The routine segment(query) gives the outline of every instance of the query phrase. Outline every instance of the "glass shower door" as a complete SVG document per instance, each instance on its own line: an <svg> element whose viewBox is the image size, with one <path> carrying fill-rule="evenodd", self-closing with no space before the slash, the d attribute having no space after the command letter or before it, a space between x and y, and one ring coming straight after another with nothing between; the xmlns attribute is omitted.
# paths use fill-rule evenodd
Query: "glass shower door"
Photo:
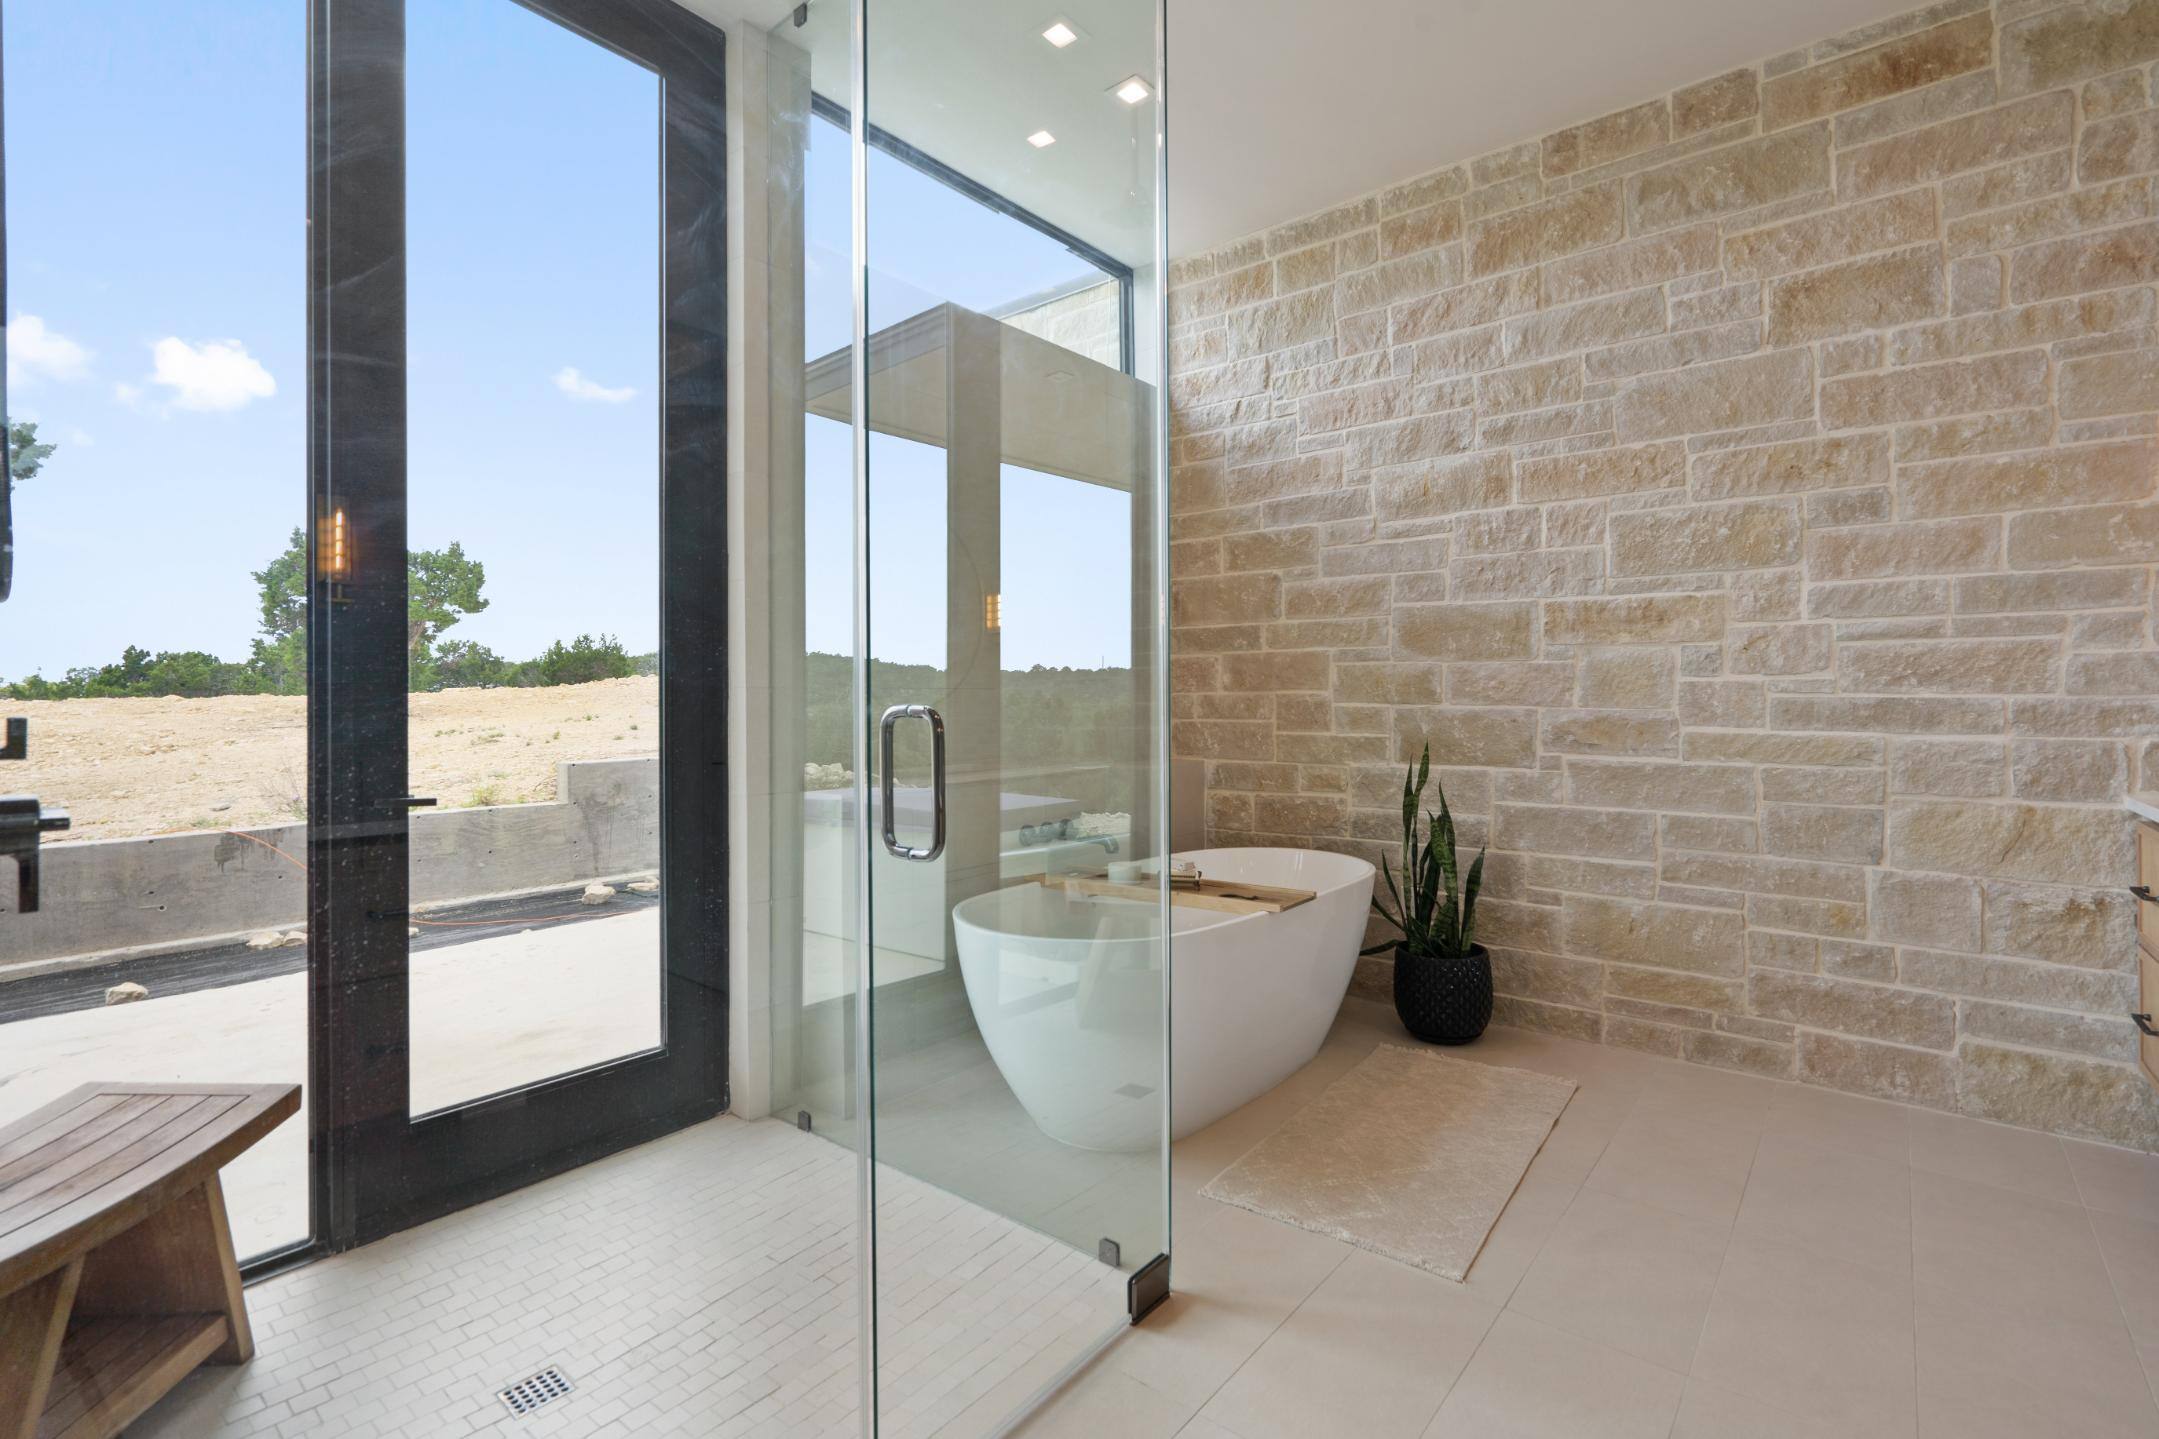
<svg viewBox="0 0 2159 1439"><path fill-rule="evenodd" d="M857 476L865 584L858 624L866 890L860 962L869 1094L876 1408L881 1435L990 1433L1167 1292L1167 900L1162 886L1161 461L1159 446L1157 13L1153 0L1099 0L1056 21L983 4L859 2L862 64L852 126L858 178Z"/></svg>

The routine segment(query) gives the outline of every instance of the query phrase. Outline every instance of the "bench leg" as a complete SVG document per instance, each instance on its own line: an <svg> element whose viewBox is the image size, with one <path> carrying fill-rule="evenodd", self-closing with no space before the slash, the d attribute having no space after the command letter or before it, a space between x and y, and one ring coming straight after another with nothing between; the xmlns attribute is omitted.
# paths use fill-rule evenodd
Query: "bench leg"
<svg viewBox="0 0 2159 1439"><path fill-rule="evenodd" d="M73 1309L78 1316L222 1313L227 1321L227 1341L206 1362L224 1364L241 1364L253 1356L253 1343L220 1180L213 1174L206 1182L92 1251L85 1262Z"/></svg>
<svg viewBox="0 0 2159 1439"><path fill-rule="evenodd" d="M16 1292L0 1299L0 1439L34 1439L60 1350L84 1261L78 1258Z"/></svg>

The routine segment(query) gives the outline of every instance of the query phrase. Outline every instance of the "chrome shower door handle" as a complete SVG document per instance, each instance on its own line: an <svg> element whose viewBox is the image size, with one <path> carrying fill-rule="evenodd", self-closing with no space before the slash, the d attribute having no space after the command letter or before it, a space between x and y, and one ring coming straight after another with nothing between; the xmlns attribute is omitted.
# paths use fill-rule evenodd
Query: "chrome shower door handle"
<svg viewBox="0 0 2159 1439"><path fill-rule="evenodd" d="M947 830L945 726L941 716L932 706L919 705L894 705L884 712L880 721L881 828L883 844L889 853L903 860L926 862L938 859L946 845ZM927 848L902 845L897 839L894 764L894 735L896 726L900 719L923 719L930 724L932 744L932 840Z"/></svg>

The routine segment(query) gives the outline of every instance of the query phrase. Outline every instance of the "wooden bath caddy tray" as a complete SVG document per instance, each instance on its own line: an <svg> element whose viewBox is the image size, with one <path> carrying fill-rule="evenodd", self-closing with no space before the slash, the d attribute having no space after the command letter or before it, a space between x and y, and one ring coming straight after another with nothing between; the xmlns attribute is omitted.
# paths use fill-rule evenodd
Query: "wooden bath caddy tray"
<svg viewBox="0 0 2159 1439"><path fill-rule="evenodd" d="M1173 904L1230 913L1278 913L1315 899L1313 891L1202 878L1196 881L1171 880L1170 895ZM1106 876L1048 875L1037 876L1037 881L1047 887L1065 889L1066 893L1152 902L1160 892L1153 883L1129 884L1110 881Z"/></svg>

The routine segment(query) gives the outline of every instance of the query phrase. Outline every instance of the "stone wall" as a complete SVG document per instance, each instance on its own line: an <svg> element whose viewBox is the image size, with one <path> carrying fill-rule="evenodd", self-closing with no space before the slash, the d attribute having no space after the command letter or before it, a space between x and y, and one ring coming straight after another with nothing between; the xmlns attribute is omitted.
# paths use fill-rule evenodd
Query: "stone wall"
<svg viewBox="0 0 2159 1439"><path fill-rule="evenodd" d="M2159 659L2152 628L2159 339L2156 335L2159 0L2062 5L1952 0L1396 186L1176 265L1172 279L1174 746L1206 761L1210 840L1386 852L1398 837L1401 766L1427 742L1471 841L1491 843L1481 933L1495 950L1503 1022L2058 1131L2159 1148L2159 1108L2135 1066L2131 827L2121 796L2159 783Z"/></svg>

